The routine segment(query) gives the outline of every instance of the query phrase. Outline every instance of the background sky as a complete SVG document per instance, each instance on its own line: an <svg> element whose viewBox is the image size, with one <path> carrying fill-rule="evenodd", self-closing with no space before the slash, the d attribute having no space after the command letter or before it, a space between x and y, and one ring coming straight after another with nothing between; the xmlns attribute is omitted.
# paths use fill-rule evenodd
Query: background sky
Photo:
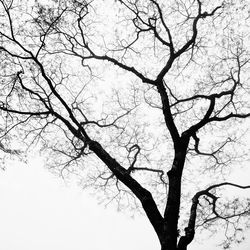
<svg viewBox="0 0 250 250"><path fill-rule="evenodd" d="M151 226L145 217L139 215L132 219L128 211L118 212L110 206L106 208L102 205L98 204L97 200L76 186L67 184L61 179L53 175L46 170L39 159L34 159L27 165L19 163L8 165L6 171L0 171L0 250L116 250L159 250L160 248L155 234ZM207 241L205 237L199 242L195 242L190 245L189 250L194 250L199 249L208 250L223 249L215 246L219 237L213 237ZM250 250L250 236L249 240L233 249L237 250Z"/></svg>

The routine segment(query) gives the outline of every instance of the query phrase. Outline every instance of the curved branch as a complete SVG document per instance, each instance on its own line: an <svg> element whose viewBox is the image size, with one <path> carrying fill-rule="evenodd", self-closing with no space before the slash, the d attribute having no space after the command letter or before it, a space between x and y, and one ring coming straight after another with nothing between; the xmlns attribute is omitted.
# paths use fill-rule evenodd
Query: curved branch
<svg viewBox="0 0 250 250"><path fill-rule="evenodd" d="M229 143L233 141L230 137L225 140L219 147L211 152L204 152L200 151L199 147L200 139L195 132L192 136L194 140L194 148L192 148L188 149L194 151L199 155L210 157L212 157L215 161L215 165L222 165L226 163L226 161L222 161L218 158L217 154L221 152L224 147Z"/></svg>
<svg viewBox="0 0 250 250"><path fill-rule="evenodd" d="M199 198L204 195L210 197L212 200L212 210L216 217L212 218L214 219L218 218L222 219L226 219L242 215L246 213L246 211L242 213L238 213L231 216L228 216L224 217L218 214L216 210L216 202L219 198L209 192L213 189L218 188L224 186L230 186L242 189L250 189L250 185L244 186L233 183L228 182L224 182L222 183L216 184L196 193L192 199L192 205L190 210L190 214L189 218L188 225L185 229L185 236L182 236L179 241L178 246L178 250L182 250L186 249L187 245L191 243L194 237L195 231L195 225L197 213L197 207L199 203Z"/></svg>

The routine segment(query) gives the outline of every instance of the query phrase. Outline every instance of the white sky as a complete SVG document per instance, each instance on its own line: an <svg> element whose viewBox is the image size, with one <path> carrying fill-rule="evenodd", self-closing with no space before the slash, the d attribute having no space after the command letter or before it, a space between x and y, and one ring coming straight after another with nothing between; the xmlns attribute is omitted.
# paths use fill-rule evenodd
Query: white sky
<svg viewBox="0 0 250 250"><path fill-rule="evenodd" d="M20 164L9 166L6 171L0 171L0 250L7 250L104 250L159 250L160 248L155 234L151 226L145 217L139 215L134 219L129 216L128 212L119 213L112 207L105 208L97 202L94 198L89 196L77 187L67 185L60 179L50 174L47 170L43 168L39 160L34 160L27 166ZM215 241L213 237L208 243L206 240L202 246L193 243L189 250L203 249L204 250L215 250ZM250 246L249 241L233 249L242 250L249 250Z"/></svg>

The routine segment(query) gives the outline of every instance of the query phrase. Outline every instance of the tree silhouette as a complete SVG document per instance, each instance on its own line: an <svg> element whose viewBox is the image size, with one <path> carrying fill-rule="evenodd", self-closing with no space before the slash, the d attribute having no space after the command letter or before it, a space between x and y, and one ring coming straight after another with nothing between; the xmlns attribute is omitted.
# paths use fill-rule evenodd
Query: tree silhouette
<svg viewBox="0 0 250 250"><path fill-rule="evenodd" d="M1 0L0 42L1 64L1 83L0 106L2 118L1 147L16 150L26 146L26 151L37 145L48 158L48 166L64 176L70 173L80 175L84 186L98 189L104 199L117 202L120 208L128 206L135 211L142 208L157 234L162 250L183 250L191 243L198 228L224 228L226 237L223 247L227 249L232 241L241 241L243 226L248 226L247 219L250 209L250 201L246 197L232 198L222 193L225 187L243 190L250 187L226 180L231 168L246 160L247 146L243 144L247 130L246 118L250 116L249 101L249 33L249 17L247 1L201 1L197 0L171 1L138 0L118 1L49 1L45 4L39 1L21 1Z"/></svg>

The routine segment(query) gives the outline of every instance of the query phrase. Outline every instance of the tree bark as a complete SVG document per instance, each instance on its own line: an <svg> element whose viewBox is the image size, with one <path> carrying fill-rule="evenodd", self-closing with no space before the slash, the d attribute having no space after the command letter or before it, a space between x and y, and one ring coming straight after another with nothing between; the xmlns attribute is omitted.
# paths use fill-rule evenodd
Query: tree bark
<svg viewBox="0 0 250 250"><path fill-rule="evenodd" d="M167 202L166 208L164 214L164 230L165 238L161 243L162 247L161 250L177 250L177 239L179 234L178 231L178 225L180 205L181 195L181 185L182 173L185 162L187 147L189 142L189 138L181 137L179 142L175 148L175 156L172 167L170 171L168 171L169 185L168 197Z"/></svg>

